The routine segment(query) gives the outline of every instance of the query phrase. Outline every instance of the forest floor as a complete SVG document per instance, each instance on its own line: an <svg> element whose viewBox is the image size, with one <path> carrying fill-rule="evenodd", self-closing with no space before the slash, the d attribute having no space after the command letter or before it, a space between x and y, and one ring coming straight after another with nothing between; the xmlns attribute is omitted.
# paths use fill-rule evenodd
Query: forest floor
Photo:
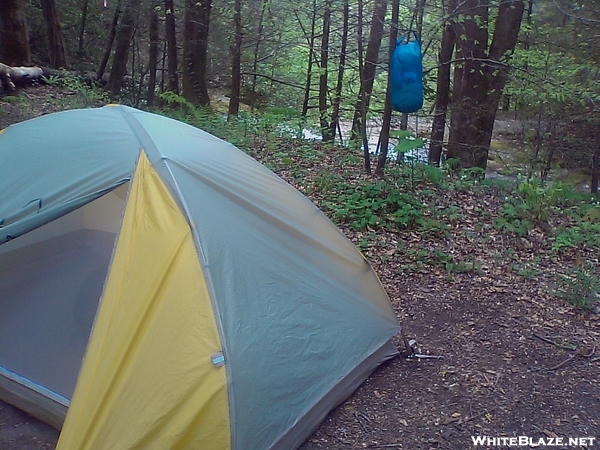
<svg viewBox="0 0 600 450"><path fill-rule="evenodd" d="M380 366L349 399L333 410L300 449L436 449L459 450L476 448L473 437L507 438L528 437L528 444L569 442L569 438L588 438L578 447L565 445L552 448L600 448L600 314L596 311L580 311L557 295L557 278L585 260L594 262L598 274L598 249L581 246L553 252L548 230L557 223L541 225L520 236L499 231L494 225L507 194L503 189L474 188L439 192L435 206L448 212L446 232L372 230L358 231L343 223L339 226L350 239L358 245L379 276L390 297L407 338L416 340L421 353L442 357L438 359L397 357ZM361 162L350 158L342 164L342 153L320 152L318 161L294 160L294 147L276 149L280 164L273 160L275 153L267 141L252 150L253 156L272 167L325 210L331 206L316 186L327 180L317 175L325 170L347 178L350 169L357 182L369 179L361 171ZM0 450L50 450L55 447L58 432L16 409L0 402ZM0 100L0 128L40 113L28 111ZM39 95L42 108L45 95L61 96L65 93L41 89L37 94L29 90L27 96ZM297 167L303 168L301 183L298 177ZM404 345L399 338L396 345L402 350ZM496 445L482 445L478 448L490 448Z"/></svg>

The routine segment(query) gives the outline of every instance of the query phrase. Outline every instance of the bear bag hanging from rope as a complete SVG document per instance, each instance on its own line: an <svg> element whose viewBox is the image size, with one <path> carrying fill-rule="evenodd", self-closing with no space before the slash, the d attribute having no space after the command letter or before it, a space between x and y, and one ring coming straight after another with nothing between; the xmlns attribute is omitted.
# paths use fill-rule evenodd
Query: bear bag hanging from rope
<svg viewBox="0 0 600 450"><path fill-rule="evenodd" d="M390 94L392 108L397 111L404 113L413 113L421 109L423 102L423 89L422 76L423 74L421 48L416 33L413 32L416 40L408 42L409 35L399 38L396 42L396 47L392 55L390 63Z"/></svg>

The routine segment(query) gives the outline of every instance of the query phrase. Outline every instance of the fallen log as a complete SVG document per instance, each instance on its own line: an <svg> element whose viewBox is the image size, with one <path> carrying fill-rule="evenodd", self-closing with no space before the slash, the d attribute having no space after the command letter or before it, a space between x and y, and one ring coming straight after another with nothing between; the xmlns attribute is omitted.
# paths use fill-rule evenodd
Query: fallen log
<svg viewBox="0 0 600 450"><path fill-rule="evenodd" d="M108 75L101 80L97 80L95 73L91 72L79 73L63 70L59 70L36 66L32 67L12 67L0 62L0 82L2 88L0 92L13 92L19 87L26 86L34 82L45 84L49 82L47 80L71 77L79 79L89 85L95 84L100 86L104 86L108 79Z"/></svg>
<svg viewBox="0 0 600 450"><path fill-rule="evenodd" d="M32 81L41 79L43 77L44 73L43 69L39 67L13 67L0 63L0 79L3 91L14 91L17 86L25 85Z"/></svg>

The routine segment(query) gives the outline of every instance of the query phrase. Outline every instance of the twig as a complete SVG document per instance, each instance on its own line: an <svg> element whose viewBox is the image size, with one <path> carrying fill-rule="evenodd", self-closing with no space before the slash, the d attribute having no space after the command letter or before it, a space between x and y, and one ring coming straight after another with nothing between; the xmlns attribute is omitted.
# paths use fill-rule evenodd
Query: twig
<svg viewBox="0 0 600 450"><path fill-rule="evenodd" d="M562 362L557 365L550 368L545 369L546 371L550 371L555 370L563 366L569 362L577 356L576 352L575 354L574 354L570 356Z"/></svg>
<svg viewBox="0 0 600 450"><path fill-rule="evenodd" d="M580 356L584 358L591 358L595 353L596 345L596 343L587 354L583 354L581 350L584 349L579 350L570 356L560 363L552 367L544 369L543 368L533 369L539 371L543 370L548 371L552 371L557 369L565 365L575 358L576 356ZM593 362L600 358L594 358L589 361ZM538 336L536 336L544 340L546 340Z"/></svg>
<svg viewBox="0 0 600 450"><path fill-rule="evenodd" d="M537 338L554 346L563 350L568 350L573 351L577 350L576 346L575 348L567 346L560 344L555 341L553 341L550 339L540 335L532 331L532 335Z"/></svg>
<svg viewBox="0 0 600 450"><path fill-rule="evenodd" d="M496 373L496 378L494 384L494 389L498 383L499 380L501 375L500 373Z"/></svg>
<svg viewBox="0 0 600 450"><path fill-rule="evenodd" d="M532 332L532 335L543 341L552 344L550 345L555 345L554 341L551 340L542 336L537 334L538 333Z"/></svg>
<svg viewBox="0 0 600 450"><path fill-rule="evenodd" d="M279 79L272 77L268 75L259 73L251 72L242 72L241 75L254 76L265 78L273 82L274 82L292 87L300 89L304 89L304 86L301 86L294 83Z"/></svg>
<svg viewBox="0 0 600 450"><path fill-rule="evenodd" d="M585 21L596 23L600 22L599 20L589 18L585 18L566 11L562 8L558 4L556 0L552 0L554 4L559 11L565 15L578 20L582 21L582 23L585 23Z"/></svg>
<svg viewBox="0 0 600 450"><path fill-rule="evenodd" d="M402 447L402 445L401 443L398 443L394 444L371 444L366 447L368 448L385 448Z"/></svg>
<svg viewBox="0 0 600 450"><path fill-rule="evenodd" d="M360 425L363 430L364 433L368 433L369 431L368 427L364 424L360 418L358 413L354 411L354 415L356 419Z"/></svg>
<svg viewBox="0 0 600 450"><path fill-rule="evenodd" d="M490 413L496 409L497 408L494 408L490 410L485 410L482 412L473 416L469 417L467 417L456 422L457 425L461 425L463 424L471 421L485 415L486 414Z"/></svg>
<svg viewBox="0 0 600 450"><path fill-rule="evenodd" d="M591 358L595 353L596 348L596 344L595 343L593 347L588 354L584 354L586 355L580 353L580 357L581 356L585 358Z"/></svg>

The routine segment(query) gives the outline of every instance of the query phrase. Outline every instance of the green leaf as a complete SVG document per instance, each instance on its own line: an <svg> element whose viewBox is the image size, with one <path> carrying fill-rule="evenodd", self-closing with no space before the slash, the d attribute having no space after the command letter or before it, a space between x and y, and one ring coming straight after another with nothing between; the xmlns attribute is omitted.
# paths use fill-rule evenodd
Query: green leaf
<svg viewBox="0 0 600 450"><path fill-rule="evenodd" d="M425 144L425 140L420 138L415 139L406 139L400 140L394 149L396 152L403 153L407 152L413 149L423 148Z"/></svg>
<svg viewBox="0 0 600 450"><path fill-rule="evenodd" d="M389 137L403 139L415 137L413 132L406 130L393 130L389 132Z"/></svg>

